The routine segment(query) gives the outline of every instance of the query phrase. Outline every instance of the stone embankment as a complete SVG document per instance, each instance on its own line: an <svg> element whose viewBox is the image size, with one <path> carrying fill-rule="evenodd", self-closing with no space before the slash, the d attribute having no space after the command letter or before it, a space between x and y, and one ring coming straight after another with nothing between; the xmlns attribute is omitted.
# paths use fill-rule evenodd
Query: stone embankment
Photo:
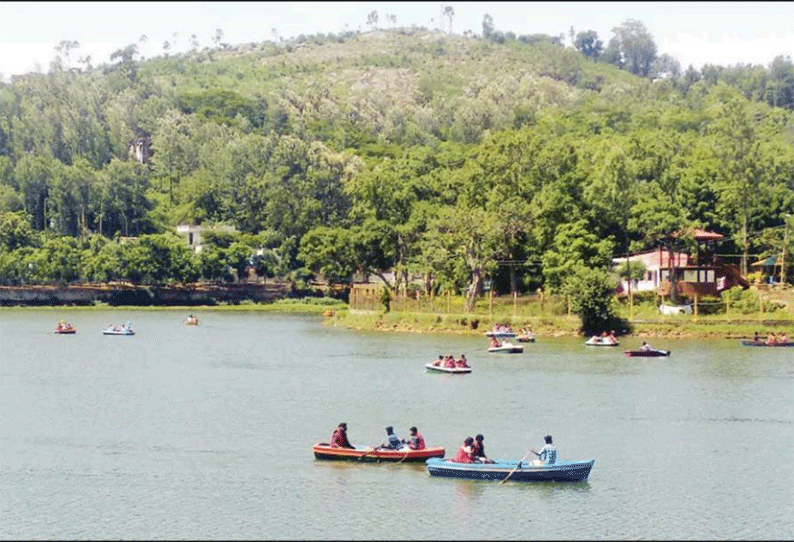
<svg viewBox="0 0 794 542"><path fill-rule="evenodd" d="M242 284L220 285L199 284L158 286L139 286L127 283L71 285L57 286L0 286L0 306L56 306L65 305L88 306L99 302L114 306L184 306L215 305L221 303L237 303L247 300L254 302L271 302L277 299L290 297L293 292L291 284Z"/></svg>

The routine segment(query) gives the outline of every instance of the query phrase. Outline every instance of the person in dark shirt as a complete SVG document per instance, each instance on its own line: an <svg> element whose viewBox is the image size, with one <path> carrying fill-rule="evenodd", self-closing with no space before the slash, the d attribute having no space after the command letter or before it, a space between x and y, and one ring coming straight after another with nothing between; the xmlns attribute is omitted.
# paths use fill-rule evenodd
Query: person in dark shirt
<svg viewBox="0 0 794 542"><path fill-rule="evenodd" d="M392 426L386 427L387 439L386 443L381 444L381 448L388 449L394 449L399 450L404 446L400 439L395 435Z"/></svg>
<svg viewBox="0 0 794 542"><path fill-rule="evenodd" d="M331 438L331 447L355 448L349 441L347 435L347 424L342 421L334 432Z"/></svg>
<svg viewBox="0 0 794 542"><path fill-rule="evenodd" d="M482 434L477 434L475 438L474 442L472 446L472 456L474 460L484 463L492 463L494 462L486 457L484 450L484 444L483 442L484 438Z"/></svg>

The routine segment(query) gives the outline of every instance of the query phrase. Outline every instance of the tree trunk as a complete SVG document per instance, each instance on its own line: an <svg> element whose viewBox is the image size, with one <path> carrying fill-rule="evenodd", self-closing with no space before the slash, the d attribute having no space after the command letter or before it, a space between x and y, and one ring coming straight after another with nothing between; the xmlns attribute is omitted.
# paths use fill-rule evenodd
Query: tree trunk
<svg viewBox="0 0 794 542"><path fill-rule="evenodd" d="M472 272L472 279L467 289L466 300L466 311L470 313L475 307L477 298L482 288L482 270L479 267Z"/></svg>

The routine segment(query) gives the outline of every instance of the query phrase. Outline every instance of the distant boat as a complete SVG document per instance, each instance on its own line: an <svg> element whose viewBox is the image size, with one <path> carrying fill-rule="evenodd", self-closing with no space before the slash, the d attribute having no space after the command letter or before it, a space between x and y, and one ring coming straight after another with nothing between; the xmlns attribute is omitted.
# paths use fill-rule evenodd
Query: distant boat
<svg viewBox="0 0 794 542"><path fill-rule="evenodd" d="M59 334L75 334L76 330L72 324L67 322L60 322L57 326L54 331L54 333Z"/></svg>
<svg viewBox="0 0 794 542"><path fill-rule="evenodd" d="M131 322L129 321L123 326L115 326L111 325L103 331L103 335L125 335L127 336L135 334L131 327Z"/></svg>
<svg viewBox="0 0 794 542"><path fill-rule="evenodd" d="M668 350L661 350L653 349L647 350L638 349L634 350L628 350L624 352L627 357L660 357L669 356L671 352Z"/></svg>
<svg viewBox="0 0 794 542"><path fill-rule="evenodd" d="M316 459L337 460L349 460L367 462L380 462L384 461L395 462L423 462L430 458L443 457L446 449L442 446L426 448L421 450L413 450L407 447L400 449L389 449L367 446L368 447L357 446L353 448L333 447L327 443L318 443L313 446L313 452Z"/></svg>
<svg viewBox="0 0 794 542"><path fill-rule="evenodd" d="M618 346L619 344L618 340L614 340L604 337L592 337L586 341L584 345L591 346Z"/></svg>
<svg viewBox="0 0 794 542"><path fill-rule="evenodd" d="M572 461L562 460L550 465L536 465L531 462L506 461L497 459L494 463L460 463L447 459L432 458L426 461L428 473L432 476L478 480L526 482L543 482L556 481L579 482L586 481L594 464L594 459L582 461Z"/></svg>
<svg viewBox="0 0 794 542"><path fill-rule="evenodd" d="M499 345L495 346L491 346L486 350L490 353L523 353L524 349L524 345L519 345L513 344L508 341L504 341Z"/></svg>
<svg viewBox="0 0 794 542"><path fill-rule="evenodd" d="M428 363L424 365L426 369L431 372L439 372L453 374L465 374L473 372L471 367L446 367L442 365L438 366L432 363Z"/></svg>
<svg viewBox="0 0 794 542"><path fill-rule="evenodd" d="M773 344L768 344L764 341L742 340L741 342L742 346L770 347L794 347L794 342L789 341L785 342L777 342Z"/></svg>
<svg viewBox="0 0 794 542"><path fill-rule="evenodd" d="M486 336L500 339L511 338L516 338L516 333L506 330L495 330L493 331L489 331L485 333Z"/></svg>
<svg viewBox="0 0 794 542"><path fill-rule="evenodd" d="M195 326L199 325L198 317L191 315L187 317L186 322L185 320L186 325L190 325Z"/></svg>

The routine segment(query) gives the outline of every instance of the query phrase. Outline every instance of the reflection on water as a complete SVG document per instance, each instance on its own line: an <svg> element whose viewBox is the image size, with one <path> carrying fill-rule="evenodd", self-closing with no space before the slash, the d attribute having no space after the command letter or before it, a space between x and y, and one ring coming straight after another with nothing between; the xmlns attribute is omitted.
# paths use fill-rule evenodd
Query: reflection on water
<svg viewBox="0 0 794 542"><path fill-rule="evenodd" d="M794 376L789 349L747 349L729 340L658 340L654 346L673 350L670 358L626 358L620 350L586 348L579 339L540 338L520 355L489 356L484 337L358 332L322 327L317 317L194 310L202 325L186 327L180 311L90 310L69 312L78 334L64 337L51 332L60 310L0 309L0 538L92 538L443 539L648 539L794 538ZM517 460L551 433L562 459L597 459L589 480L583 483L499 483L429 477L424 464L314 460L311 445L326 440L340 421L348 422L350 441L361 446L381 444L388 424L403 438L412 424L418 426L429 446L444 445L451 456L466 436L484 433L490 457ZM474 371L468 375L428 374L423 365L446 351L465 352ZM103 337L108 322L133 320L134 337Z"/></svg>

